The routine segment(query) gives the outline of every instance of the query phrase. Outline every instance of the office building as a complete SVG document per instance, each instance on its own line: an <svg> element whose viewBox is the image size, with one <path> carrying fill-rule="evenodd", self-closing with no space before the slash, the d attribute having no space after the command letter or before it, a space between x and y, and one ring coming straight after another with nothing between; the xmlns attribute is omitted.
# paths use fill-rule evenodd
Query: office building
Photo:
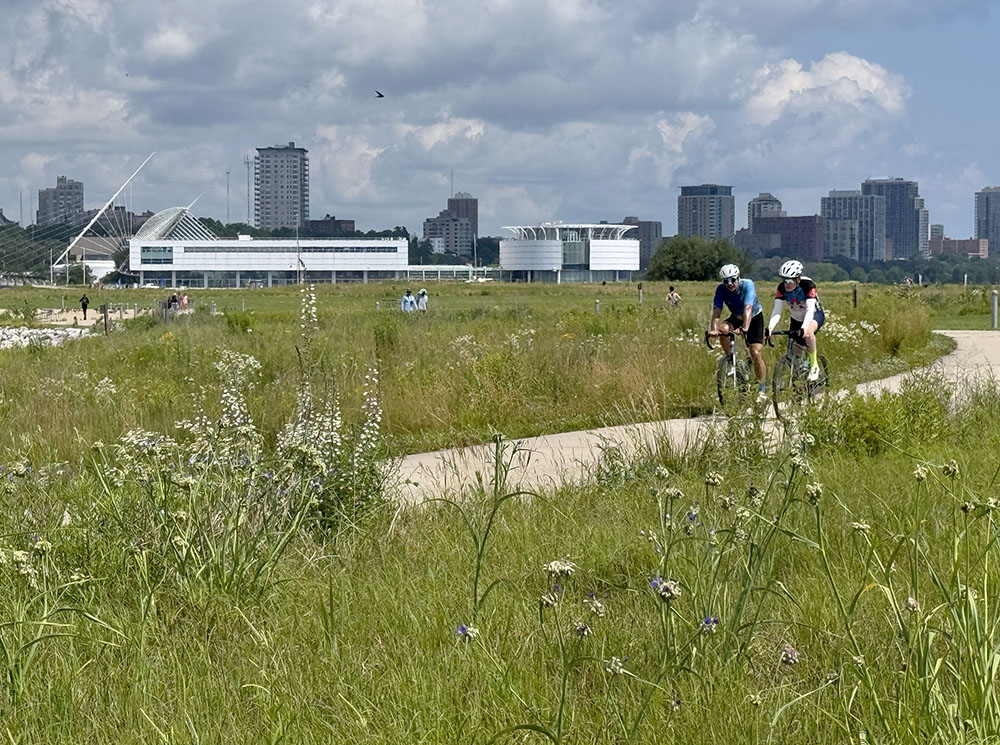
<svg viewBox="0 0 1000 745"><path fill-rule="evenodd" d="M698 236L711 239L718 238L732 239L735 231L735 205L731 186L711 184L704 184L697 186L682 186L678 198L677 235Z"/></svg>
<svg viewBox="0 0 1000 745"><path fill-rule="evenodd" d="M270 230L302 227L309 218L309 164L306 149L296 147L293 141L286 146L278 146L258 148L254 163L255 189L255 226L261 229Z"/></svg>
<svg viewBox="0 0 1000 745"><path fill-rule="evenodd" d="M474 241L478 236L478 199L465 192L458 192L448 199L447 206L447 210L459 218L464 218L468 219L471 233Z"/></svg>
<svg viewBox="0 0 1000 745"><path fill-rule="evenodd" d="M913 201L918 214L918 255L925 258L929 256L929 240L928 236L929 226L929 210L925 207L925 203L923 197L918 197Z"/></svg>
<svg viewBox="0 0 1000 745"><path fill-rule="evenodd" d="M752 233L753 219L760 217L782 217L786 216L786 212L782 210L782 205L780 200L769 193L759 193L758 196L748 202L747 215L747 228Z"/></svg>
<svg viewBox="0 0 1000 745"><path fill-rule="evenodd" d="M802 261L822 261L824 257L824 218L820 215L811 215L807 216L771 216L755 218L752 229L754 236L763 235L780 236L780 254L785 257L798 259Z"/></svg>
<svg viewBox="0 0 1000 745"><path fill-rule="evenodd" d="M658 221L648 221L640 220L635 216L627 216L622 220L622 224L636 226L639 243L639 271L644 271L648 268L651 258L662 242L662 223Z"/></svg>
<svg viewBox="0 0 1000 745"><path fill-rule="evenodd" d="M865 195L855 190L831 190L826 197L821 198L821 215L825 218L824 233L824 257L842 256L861 262L883 261L885 257L886 213L886 200L884 196L872 194Z"/></svg>
<svg viewBox="0 0 1000 745"><path fill-rule="evenodd" d="M625 234L637 229L635 225L593 224L565 224L561 222L546 222L533 226L511 226L503 228L514 233L514 237L500 240L500 273L509 272L508 277L513 280L552 282L591 282L629 280L632 272L639 270L639 239L625 238Z"/></svg>
<svg viewBox="0 0 1000 745"><path fill-rule="evenodd" d="M471 262L473 255L473 236L471 224L468 217L460 217L446 208L435 217L425 219L423 226L423 239L431 242L436 253L452 253Z"/></svg>
<svg viewBox="0 0 1000 745"><path fill-rule="evenodd" d="M944 226L941 224L931 224L929 228L929 240L932 241L936 239L940 239L944 237Z"/></svg>
<svg viewBox="0 0 1000 745"><path fill-rule="evenodd" d="M963 239L953 239L941 236L929 240L929 256L958 255L970 258L989 258L989 241L983 238Z"/></svg>
<svg viewBox="0 0 1000 745"><path fill-rule="evenodd" d="M926 254L927 226L928 218L918 191L918 184L914 181L908 181L901 178L889 178L887 179L867 179L862 184L862 195L880 195L886 198L886 242L885 259L907 259Z"/></svg>
<svg viewBox="0 0 1000 745"><path fill-rule="evenodd" d="M994 257L1000 256L1000 187L986 187L975 194L975 237L989 240L990 255Z"/></svg>
<svg viewBox="0 0 1000 745"><path fill-rule="evenodd" d="M38 209L36 215L36 224L40 226L62 223L74 224L83 222L84 216L84 183L63 176L59 176L55 187L38 190Z"/></svg>

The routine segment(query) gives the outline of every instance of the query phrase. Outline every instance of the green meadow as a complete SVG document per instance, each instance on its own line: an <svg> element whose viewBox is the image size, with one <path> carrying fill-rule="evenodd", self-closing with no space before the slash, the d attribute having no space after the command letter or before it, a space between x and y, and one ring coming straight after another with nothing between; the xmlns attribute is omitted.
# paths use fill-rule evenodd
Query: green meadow
<svg viewBox="0 0 1000 745"><path fill-rule="evenodd" d="M663 452L627 462L609 447L587 484L543 494L512 493L504 472L468 493L404 509L391 500L392 460L402 454L493 440L501 465L520 436L715 412L715 352L703 345L713 285L680 285L681 305L666 307L666 284L644 283L641 306L636 286L431 284L428 313L405 316L396 307L406 283L244 291L189 290L195 309L164 324L152 304L165 293L141 290L89 292L93 304L127 302L150 308L149 314L77 343L0 351L0 483L6 508L0 513L0 731L10 743L306 743L991 742L1000 736L996 499L1000 396L992 380L958 393L933 372L911 377L900 393L876 399L830 396L785 424L781 444L767 449L760 419L745 411L718 417L715 434L690 453ZM990 288L857 288L847 284L820 288L829 319L819 339L836 388L926 365L953 348L934 328L986 328ZM5 324L35 323L36 308L60 307L65 290L6 290L0 296Z"/></svg>

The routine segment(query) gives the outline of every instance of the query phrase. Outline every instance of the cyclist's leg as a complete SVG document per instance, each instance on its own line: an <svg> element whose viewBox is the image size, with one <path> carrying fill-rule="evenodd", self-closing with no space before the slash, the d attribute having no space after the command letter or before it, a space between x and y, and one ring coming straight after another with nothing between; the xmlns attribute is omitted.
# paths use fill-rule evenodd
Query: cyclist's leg
<svg viewBox="0 0 1000 745"><path fill-rule="evenodd" d="M763 339L765 324L762 311L752 318L746 334L746 340L759 387L762 392L766 390L766 366L762 355Z"/></svg>
<svg viewBox="0 0 1000 745"><path fill-rule="evenodd" d="M813 319L802 330L809 354L810 371L809 380L816 380L819 376L820 371L818 362L816 334L826 318L825 317L822 310L818 310L815 314Z"/></svg>
<svg viewBox="0 0 1000 745"><path fill-rule="evenodd" d="M736 324L732 315L719 325L720 341L724 352L727 356L732 354L732 339L727 335L733 332L736 327Z"/></svg>

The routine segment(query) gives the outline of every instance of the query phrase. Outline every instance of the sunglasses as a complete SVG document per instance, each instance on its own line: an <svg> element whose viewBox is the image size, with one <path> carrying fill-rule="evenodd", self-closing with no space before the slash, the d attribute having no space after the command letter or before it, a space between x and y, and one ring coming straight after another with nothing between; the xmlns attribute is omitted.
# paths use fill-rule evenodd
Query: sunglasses
<svg viewBox="0 0 1000 745"><path fill-rule="evenodd" d="M738 280L737 278L730 278L723 280L723 284L728 285L733 285L737 284Z"/></svg>

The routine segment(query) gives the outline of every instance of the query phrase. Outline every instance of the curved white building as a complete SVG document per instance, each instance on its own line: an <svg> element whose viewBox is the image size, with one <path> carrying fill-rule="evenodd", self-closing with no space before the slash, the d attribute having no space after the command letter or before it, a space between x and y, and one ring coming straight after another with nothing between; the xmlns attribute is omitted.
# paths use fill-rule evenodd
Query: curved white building
<svg viewBox="0 0 1000 745"><path fill-rule="evenodd" d="M250 282L268 286L304 281L317 282L356 281L394 278L406 273L408 266L408 241L404 238L314 238L254 239L243 235L236 239L219 239L185 208L166 209L150 218L129 242L130 270L139 275L140 285L152 280L173 286L240 287Z"/></svg>
<svg viewBox="0 0 1000 745"><path fill-rule="evenodd" d="M503 228L514 233L514 237L500 242L500 266L502 272L509 272L512 280L553 282L628 281L632 273L639 270L640 254L640 241L636 238L624 238L626 233L636 229L635 225L612 224L565 224L561 222L546 222L536 226L507 226Z"/></svg>

